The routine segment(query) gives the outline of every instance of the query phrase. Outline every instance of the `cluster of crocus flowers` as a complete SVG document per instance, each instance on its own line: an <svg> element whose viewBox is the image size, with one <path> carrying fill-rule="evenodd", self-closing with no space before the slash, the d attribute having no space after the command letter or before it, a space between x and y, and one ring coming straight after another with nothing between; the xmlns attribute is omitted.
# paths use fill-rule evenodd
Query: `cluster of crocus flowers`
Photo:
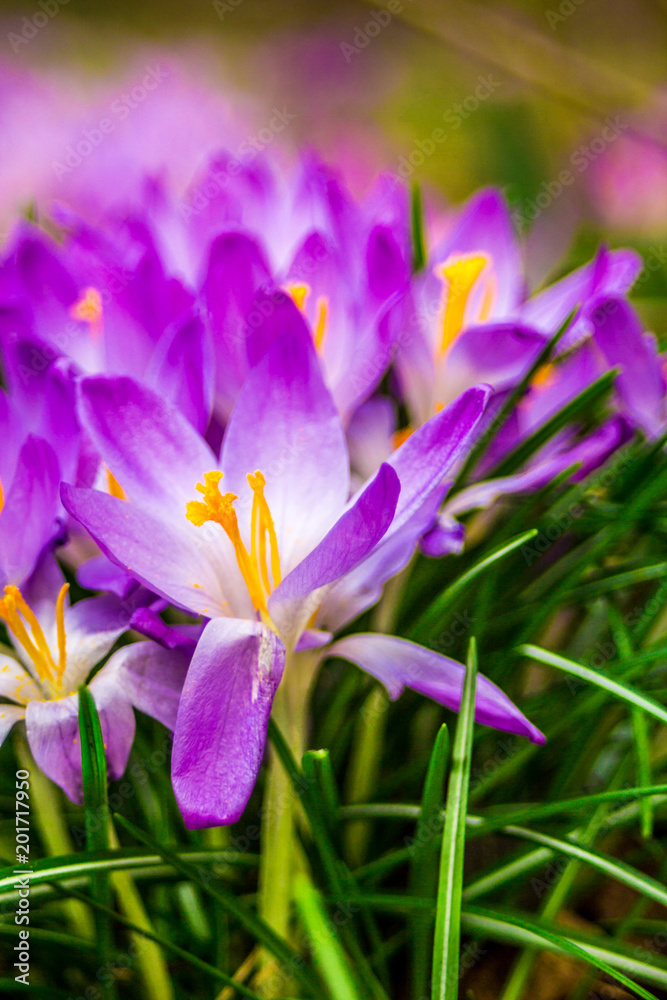
<svg viewBox="0 0 667 1000"><path fill-rule="evenodd" d="M405 568L419 547L434 557L461 548L464 532L454 515L490 503L502 493L535 488L574 464L593 469L636 430L655 437L664 428L665 384L655 346L624 299L641 265L633 252L601 250L593 262L531 298L526 295L520 253L501 194L488 190L475 197L417 272L412 264L409 198L399 183L384 176L361 202L352 197L336 174L309 155L288 170L266 155L243 162L222 154L180 195L149 179L140 199L96 223L63 204L53 214L58 240L36 224L21 221L8 241L0 278L0 348L8 389L1 414L10 444L0 463L6 505L0 514L0 565L4 590L0 613L15 651L2 662L3 734L23 718L37 762L74 798L80 797L80 759L76 732L77 690L131 626L145 638L118 647L92 679L113 778L123 773L134 730L133 706L174 728L172 775L177 801L190 828L235 822L247 804L263 759L268 723L279 685L307 690L322 659L334 655L362 667L397 697L406 685L456 710L465 673L462 664L396 636L340 632L380 600L385 582ZM618 368L614 410L592 434L570 426L512 477L480 480L447 501L448 485L487 423L568 316L574 316L549 368L541 372L494 448L496 461L608 368ZM492 681L481 674L477 690L477 721L539 741L543 737ZM86 588L102 592L70 605L56 557ZM175 628L160 616L170 606L191 616L193 624ZM16 519L28 512L33 530L18 535ZM410 423L396 424L399 406Z"/></svg>

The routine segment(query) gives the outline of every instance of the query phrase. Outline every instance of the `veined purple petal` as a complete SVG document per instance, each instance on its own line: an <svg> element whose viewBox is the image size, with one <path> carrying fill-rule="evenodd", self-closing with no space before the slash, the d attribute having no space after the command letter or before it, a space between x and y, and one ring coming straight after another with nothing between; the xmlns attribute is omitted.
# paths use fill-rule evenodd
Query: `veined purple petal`
<svg viewBox="0 0 667 1000"><path fill-rule="evenodd" d="M168 510L173 516L185 518L185 505L194 495L195 486L206 471L216 468L217 463L211 451L182 413L151 390L129 378L97 376L81 381L80 408L83 422L103 460L129 498L143 503L149 511Z"/></svg>
<svg viewBox="0 0 667 1000"><path fill-rule="evenodd" d="M115 684L134 707L156 719L172 730L175 726L179 700L190 661L192 650L168 649L151 641L139 641L123 647L113 654L103 669L107 684Z"/></svg>
<svg viewBox="0 0 667 1000"><path fill-rule="evenodd" d="M334 644L327 653L332 656L338 656L351 661L376 678L384 685L394 701L407 686L456 711L460 705L465 667L456 661L404 639L383 635L367 633L350 636ZM475 716L477 722L510 732L527 736L535 743L544 743L544 737L500 689L481 673L477 679L476 711Z"/></svg>
<svg viewBox="0 0 667 1000"><path fill-rule="evenodd" d="M282 635L291 639L297 636L318 607L323 595L319 591L327 585L342 577L369 556L385 534L394 516L401 486L395 471L385 462L367 488L359 494L352 506L342 515L319 545L294 568L275 590L269 601L269 612Z"/></svg>
<svg viewBox="0 0 667 1000"><path fill-rule="evenodd" d="M249 621L215 619L208 624L194 654L186 679L177 716L172 759L172 778L177 801L186 824L190 829L234 823L241 815L253 790L263 756L271 705L284 668L285 649L275 633L261 624Z"/></svg>
<svg viewBox="0 0 667 1000"><path fill-rule="evenodd" d="M62 501L70 514L84 525L107 557L115 564L161 596L196 614L228 614L217 577L206 552L206 538L197 536L195 527L188 523L183 513L181 531L173 522L150 515L137 505L94 490L78 488L62 484Z"/></svg>
<svg viewBox="0 0 667 1000"><path fill-rule="evenodd" d="M243 526L250 523L251 493L246 477L258 469L266 478L265 495L275 523L283 577L322 539L338 517L347 500L349 485L349 463L342 426L335 405L324 385L313 346L300 337L289 334L279 339L250 374L239 397L225 434L220 464L225 476L223 487L238 495L239 523Z"/></svg>
<svg viewBox="0 0 667 1000"><path fill-rule="evenodd" d="M448 471L464 454L470 444L483 412L490 393L489 386L477 386L470 389L416 431L393 453L388 462L398 475L401 485L401 490L395 516L387 535L392 535L403 527L422 505L426 496L443 481Z"/></svg>

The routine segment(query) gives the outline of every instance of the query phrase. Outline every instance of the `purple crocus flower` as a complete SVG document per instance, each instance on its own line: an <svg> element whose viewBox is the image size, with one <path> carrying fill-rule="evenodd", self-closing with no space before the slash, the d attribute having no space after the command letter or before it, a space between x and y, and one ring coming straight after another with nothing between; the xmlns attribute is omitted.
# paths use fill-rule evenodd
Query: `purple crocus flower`
<svg viewBox="0 0 667 1000"><path fill-rule="evenodd" d="M384 581L405 565L441 501L446 470L463 454L482 414L487 388L474 388L418 430L350 500L349 461L340 415L323 381L312 341L298 327L279 338L249 374L226 429L220 460L176 410L145 388L125 378L89 378L81 384L81 415L100 455L124 487L128 502L94 491L63 485L63 500L71 514L85 525L107 556L157 593L182 608L209 619L194 654L179 707L172 764L174 788L186 823L193 828L236 821L245 807L261 763L272 702L287 661L292 672L297 651L327 645L332 632L377 600ZM395 696L406 683L449 705L456 705L464 668L445 657L390 637L381 638L394 652L387 657L370 635L339 651L381 678ZM539 740L540 734L489 680L481 678L478 691L478 718Z"/></svg>
<svg viewBox="0 0 667 1000"><path fill-rule="evenodd" d="M46 556L24 586L6 585L0 603L0 615L15 651L0 654L0 695L8 702L0 706L0 744L17 722L25 720L28 743L38 766L76 802L82 802L81 752L79 739L77 691L127 628L127 614L118 598L108 595L69 604L68 586L52 556ZM125 646L116 651L95 675L89 687L99 713L109 776L112 780L122 777L134 737L134 706L173 728L175 723L178 701L190 657L182 650L168 650L148 640Z"/></svg>
<svg viewBox="0 0 667 1000"><path fill-rule="evenodd" d="M425 271L415 279L409 333L404 335L397 365L403 391L415 424L427 419L438 405L444 404L481 378L499 392L513 387L527 371L547 341L575 308L577 313L558 350L563 353L595 340L596 328L592 317L600 302L610 297L623 298L641 270L641 259L634 251L601 249L594 260L531 298L526 297L520 250L513 231L510 213L500 193L491 189L474 195L451 232L431 252Z"/></svg>

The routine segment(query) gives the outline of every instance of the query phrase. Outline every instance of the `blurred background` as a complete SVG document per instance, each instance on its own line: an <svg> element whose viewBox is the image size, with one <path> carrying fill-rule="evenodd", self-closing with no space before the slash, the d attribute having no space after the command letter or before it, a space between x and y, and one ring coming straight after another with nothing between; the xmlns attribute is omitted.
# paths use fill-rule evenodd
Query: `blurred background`
<svg viewBox="0 0 667 1000"><path fill-rule="evenodd" d="M253 0L212 0L102 3L91 0L34 0L0 4L0 227L5 234L15 211L52 199L85 198L85 189L104 188L120 201L136 182L137 166L158 173L168 156L173 182L184 185L213 149L275 145L291 150L310 145L343 168L353 189L361 191L379 170L391 170L423 186L433 226L446 217L432 212L458 204L482 184L502 185L512 205L517 230L527 241L528 280L533 283L588 256L599 241L637 246L650 261L635 296L648 325L662 335L660 301L667 292L667 4L662 0L528 0L511 3L452 4L407 0L359 3ZM112 122L97 149L94 141L102 119Z"/></svg>

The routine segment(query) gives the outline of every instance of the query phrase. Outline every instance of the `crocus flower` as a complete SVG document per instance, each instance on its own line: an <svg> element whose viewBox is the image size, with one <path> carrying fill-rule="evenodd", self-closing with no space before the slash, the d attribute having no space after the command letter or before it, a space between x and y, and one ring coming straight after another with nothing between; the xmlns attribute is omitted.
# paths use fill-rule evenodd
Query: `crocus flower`
<svg viewBox="0 0 667 1000"><path fill-rule="evenodd" d="M634 251L601 249L594 260L531 298L526 298L519 246L513 234L510 214L500 194L493 190L482 191L471 200L451 233L430 253L425 271L415 279L412 312L397 363L406 400L416 424L429 417L437 405L442 405L481 378L497 391L513 388L530 367L545 344L576 308L576 315L559 348L561 353L584 345L596 335L592 315L601 300L624 296L641 270L641 259ZM551 369L552 382L558 378L558 372Z"/></svg>
<svg viewBox="0 0 667 1000"><path fill-rule="evenodd" d="M25 720L28 743L37 764L74 802L82 802L81 753L78 724L78 689L127 628L127 614L119 600L109 595L86 599L70 606L67 584L52 556L46 556L24 586L6 585L0 603L0 614L15 652L0 654L0 695L8 702L0 706L0 744L16 723ZM134 737L133 705L172 728L189 657L183 650L167 650L157 643L144 641L120 647L94 676L89 687L99 713L110 780L122 777Z"/></svg>
<svg viewBox="0 0 667 1000"><path fill-rule="evenodd" d="M96 447L126 492L127 502L95 491L63 485L63 500L71 514L84 524L109 558L157 593L182 608L209 619L194 654L179 706L172 763L173 782L182 814L191 828L236 821L245 807L261 764L272 701L286 665L300 648L326 646L334 630L377 600L383 581L403 567L442 500L446 470L464 451L483 411L488 390L475 387L414 434L358 493L349 500L349 459L339 413L323 382L314 346L298 326L279 338L249 374L225 432L220 460L176 410L142 386L123 378L89 378L81 383L81 416ZM384 639L397 645L383 668L377 666L378 652L373 636L342 652L381 678L395 694L407 683L451 705L463 667L425 650L417 665L403 640ZM481 678L478 697L479 719L539 739L537 731L490 681Z"/></svg>

